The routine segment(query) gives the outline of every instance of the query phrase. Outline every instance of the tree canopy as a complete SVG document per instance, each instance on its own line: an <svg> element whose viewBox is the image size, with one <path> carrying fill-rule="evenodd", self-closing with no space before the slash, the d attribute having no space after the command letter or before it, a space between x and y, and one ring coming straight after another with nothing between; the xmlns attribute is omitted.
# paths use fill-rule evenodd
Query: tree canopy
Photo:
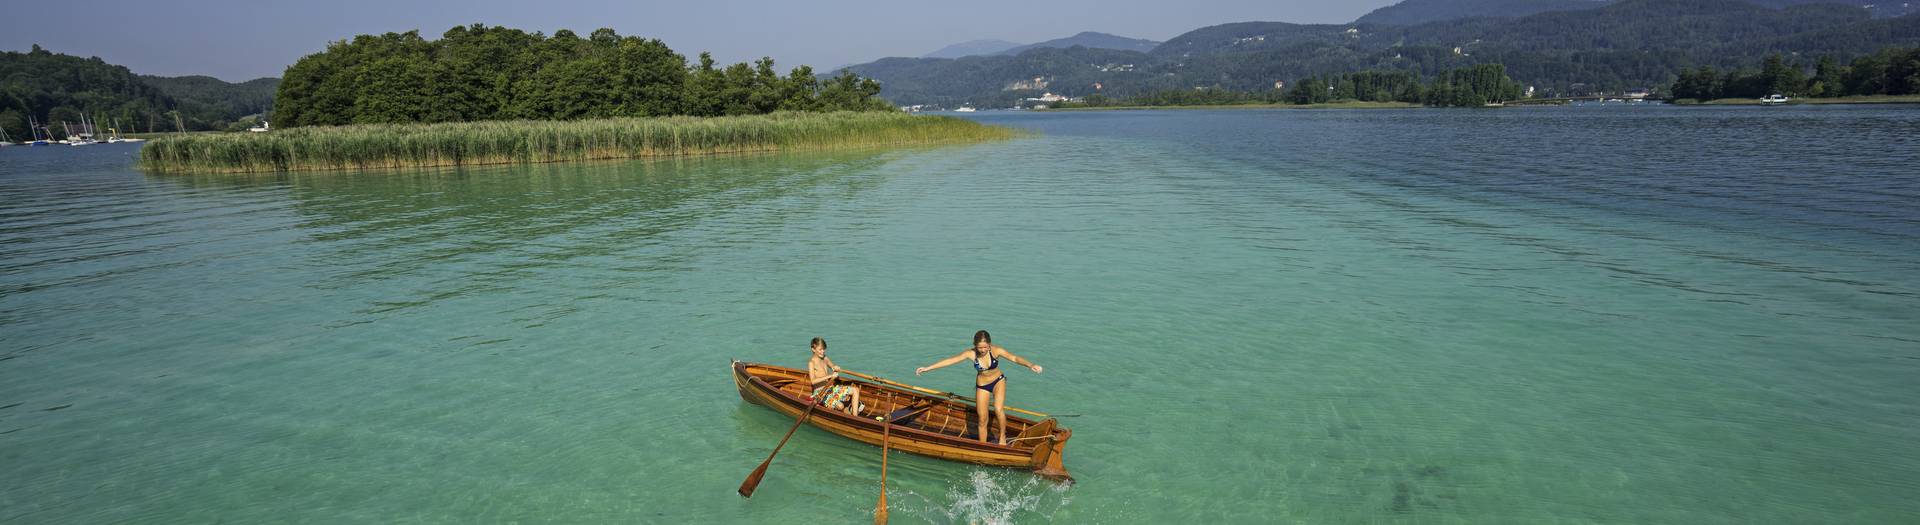
<svg viewBox="0 0 1920 525"><path fill-rule="evenodd" d="M598 29L584 38L566 29L549 36L511 28L477 25L453 27L436 40L426 40L416 31L361 36L330 44L324 52L304 57L287 70L276 96L275 120L286 126L528 119L569 119L679 115L711 116L757 114L781 111L885 110L892 106L873 96L881 90L877 82L848 74L821 82L806 65L780 76L770 58L719 68L706 52L693 65L660 40L618 35L613 29Z"/></svg>
<svg viewBox="0 0 1920 525"><path fill-rule="evenodd" d="M1723 98L1755 98L1775 94L1797 97L1825 97L1920 94L1920 48L1893 48L1856 58L1846 65L1830 57L1824 57L1813 64L1811 77L1803 65L1791 63L1781 55L1773 55L1765 59L1760 68L1719 71L1710 66L1683 71L1672 86L1672 97L1684 99L1707 100Z"/></svg>

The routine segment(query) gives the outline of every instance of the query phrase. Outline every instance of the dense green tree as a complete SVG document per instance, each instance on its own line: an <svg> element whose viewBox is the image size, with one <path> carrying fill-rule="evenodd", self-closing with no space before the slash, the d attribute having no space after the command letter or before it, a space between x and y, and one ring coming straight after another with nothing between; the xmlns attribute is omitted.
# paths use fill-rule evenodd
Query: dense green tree
<svg viewBox="0 0 1920 525"><path fill-rule="evenodd" d="M618 113L623 116L657 116L681 114L685 112L685 97L687 93L687 74L685 57L672 51L665 43L657 39L625 38L618 41L617 90L621 97L621 104Z"/></svg>
<svg viewBox="0 0 1920 525"><path fill-rule="evenodd" d="M818 98L822 109L833 111L867 111L891 109L891 104L876 97L881 90L880 83L870 78L862 78L850 72L844 72L823 84Z"/></svg>
<svg viewBox="0 0 1920 525"><path fill-rule="evenodd" d="M1831 57L1822 57L1817 64L1814 76L1806 91L1807 95L1817 97L1837 97L1845 95L1844 76L1843 68Z"/></svg>
<svg viewBox="0 0 1920 525"><path fill-rule="evenodd" d="M701 52L698 63L689 74L685 100L685 110L688 114L696 116L718 116L725 114L725 106L720 95L726 85L726 79L723 72L716 68L716 64L709 52Z"/></svg>
<svg viewBox="0 0 1920 525"><path fill-rule="evenodd" d="M1758 70L1730 70L1720 74L1710 67L1682 71L1672 86L1672 96L1677 99L1710 100L1720 98L1757 98L1776 93L1792 96L1827 97L1863 95L1905 95L1920 92L1920 48L1900 48L1896 47L1856 58L1848 65L1842 65L1832 57L1823 57L1817 61L1811 77L1807 76L1804 66L1788 62L1779 55L1768 57Z"/></svg>
<svg viewBox="0 0 1920 525"><path fill-rule="evenodd" d="M1469 107L1496 104L1519 99L1523 96L1523 88L1506 74L1505 66L1498 64L1481 64L1470 67L1452 70L1436 78L1427 94L1426 103L1433 106L1446 106Z"/></svg>
<svg viewBox="0 0 1920 525"><path fill-rule="evenodd" d="M816 95L820 89L820 83L814 75L811 66L801 66L791 70L785 82L781 103L778 109L789 111L818 111L821 107L821 102Z"/></svg>
<svg viewBox="0 0 1920 525"><path fill-rule="evenodd" d="M703 52L694 66L660 40L623 36L610 29L599 29L582 38L566 29L549 36L507 28L474 25L452 28L435 41L424 40L416 32L363 35L329 45L327 51L305 57L288 69L277 97L276 120L286 126L403 122L432 122L504 119L571 119L628 116L690 115L707 116L757 114L775 111L885 110L891 106L873 97L880 87L872 80L850 77L845 85L819 83L810 68L801 67L782 78L770 57L717 69L711 56Z"/></svg>
<svg viewBox="0 0 1920 525"><path fill-rule="evenodd" d="M1791 96L1801 96L1807 84L1804 73L1800 69L1787 66L1783 57L1777 53L1769 56L1764 63L1758 83L1770 94L1776 93Z"/></svg>

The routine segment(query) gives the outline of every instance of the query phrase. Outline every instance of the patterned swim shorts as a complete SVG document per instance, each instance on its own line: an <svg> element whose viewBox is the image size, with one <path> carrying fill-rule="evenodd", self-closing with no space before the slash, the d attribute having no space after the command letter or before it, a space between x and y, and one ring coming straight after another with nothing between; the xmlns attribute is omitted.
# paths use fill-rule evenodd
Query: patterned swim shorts
<svg viewBox="0 0 1920 525"><path fill-rule="evenodd" d="M844 410L847 403L852 399L853 391L848 385L830 385L815 389L811 396L812 399L831 409L838 410Z"/></svg>

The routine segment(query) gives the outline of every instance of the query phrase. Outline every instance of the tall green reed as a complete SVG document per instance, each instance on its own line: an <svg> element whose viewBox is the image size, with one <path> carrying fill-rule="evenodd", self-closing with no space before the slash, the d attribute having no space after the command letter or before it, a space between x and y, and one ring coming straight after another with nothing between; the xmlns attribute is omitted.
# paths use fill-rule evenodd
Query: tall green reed
<svg viewBox="0 0 1920 525"><path fill-rule="evenodd" d="M570 121L515 121L288 128L265 133L202 134L159 137L146 144L140 152L140 167L156 172L252 172L413 167L549 162L751 152L789 151L988 141L1010 138L1018 132L965 119L886 112L838 112L834 113L796 113L710 118L686 117L628 118Z"/></svg>

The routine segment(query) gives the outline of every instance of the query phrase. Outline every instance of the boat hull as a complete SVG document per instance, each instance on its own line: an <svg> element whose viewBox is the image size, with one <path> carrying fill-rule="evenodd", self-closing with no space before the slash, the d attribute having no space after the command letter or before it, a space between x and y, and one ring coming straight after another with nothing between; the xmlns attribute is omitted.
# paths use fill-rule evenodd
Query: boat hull
<svg viewBox="0 0 1920 525"><path fill-rule="evenodd" d="M967 463L1030 470L1043 477L1071 483L1072 479L1063 466L1064 445L1073 433L1050 418L1040 421L1008 416L1007 431L1013 441L1006 445L983 442L967 432L977 428L972 404L864 381L848 380L844 383L856 386L869 410L858 415L818 406L807 423L834 434L879 447L885 430L879 416L891 413L918 414L908 420L892 424L888 447L923 456ZM734 361L732 368L734 381L743 400L771 408L790 417L799 417L811 402L806 393L805 370Z"/></svg>

